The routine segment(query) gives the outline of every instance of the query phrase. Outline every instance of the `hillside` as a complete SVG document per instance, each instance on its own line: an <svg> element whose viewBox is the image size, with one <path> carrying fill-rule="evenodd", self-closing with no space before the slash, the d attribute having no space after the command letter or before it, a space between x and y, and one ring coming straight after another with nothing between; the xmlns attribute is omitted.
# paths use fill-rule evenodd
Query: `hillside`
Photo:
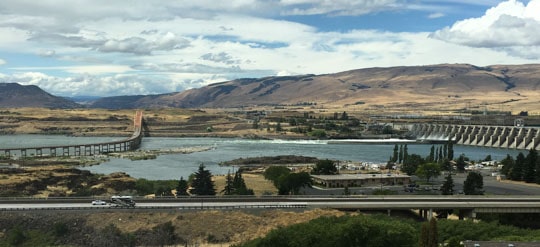
<svg viewBox="0 0 540 247"><path fill-rule="evenodd" d="M315 104L333 107L353 106L368 109L377 109L383 107L387 109L400 110L413 108L419 110L453 110L474 107L481 109L488 107L496 110L515 111L538 111L540 76L540 65L499 65L480 67L464 64L444 64L440 65L360 69L332 74L271 77L252 79L241 79L213 84L203 87L175 93L134 98L135 102L126 102L126 106L149 107L167 106L172 107L205 107L210 108L260 105L311 105ZM117 97L111 97L106 105L118 103Z"/></svg>
<svg viewBox="0 0 540 247"><path fill-rule="evenodd" d="M63 109L70 108L76 108L81 106L71 101L60 97L54 96L33 85L25 86L15 83L0 83L0 108L17 107L31 107L54 108L59 108Z"/></svg>

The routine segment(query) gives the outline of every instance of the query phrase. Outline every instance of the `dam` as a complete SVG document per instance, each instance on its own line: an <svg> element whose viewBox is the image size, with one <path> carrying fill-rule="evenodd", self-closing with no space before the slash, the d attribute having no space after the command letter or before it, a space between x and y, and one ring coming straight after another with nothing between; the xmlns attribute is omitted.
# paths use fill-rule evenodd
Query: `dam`
<svg viewBox="0 0 540 247"><path fill-rule="evenodd" d="M531 149L540 150L540 127L508 126L472 125L433 124L424 123L426 124L413 124L410 130L409 134L420 141L435 141L452 140L455 144L476 146L500 148L529 150Z"/></svg>

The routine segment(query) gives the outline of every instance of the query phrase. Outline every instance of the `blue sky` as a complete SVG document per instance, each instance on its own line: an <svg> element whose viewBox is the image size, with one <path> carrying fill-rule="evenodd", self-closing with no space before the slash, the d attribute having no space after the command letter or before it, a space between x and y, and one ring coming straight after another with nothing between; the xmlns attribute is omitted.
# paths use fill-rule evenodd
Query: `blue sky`
<svg viewBox="0 0 540 247"><path fill-rule="evenodd" d="M475 1L455 0L442 1L428 0L268 0L195 1L147 0L114 1L104 0L6 0L0 2L0 82L14 82L26 85L36 85L53 94L61 96L106 96L167 93L181 91L231 79L283 75L331 73L361 68L422 65L449 63L466 63L477 65L540 63L540 0Z"/></svg>

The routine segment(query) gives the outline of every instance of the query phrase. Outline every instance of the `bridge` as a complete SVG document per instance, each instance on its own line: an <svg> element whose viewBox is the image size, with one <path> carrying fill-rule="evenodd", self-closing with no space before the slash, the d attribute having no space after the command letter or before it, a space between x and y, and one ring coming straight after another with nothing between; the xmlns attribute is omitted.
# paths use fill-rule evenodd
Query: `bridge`
<svg viewBox="0 0 540 247"><path fill-rule="evenodd" d="M21 148L12 148L0 149L0 157L3 153L3 157L10 157L18 155L22 158L27 157L29 153L39 157L46 155L53 157L60 156L89 156L112 152L122 152L135 150L139 148L143 137L142 126L143 116L142 111L136 111L133 122L134 130L132 135L128 138L116 141L98 143L54 146L27 147Z"/></svg>
<svg viewBox="0 0 540 247"><path fill-rule="evenodd" d="M474 125L430 124L414 124L410 132L417 140L432 141L442 141L451 139L456 144L476 146L504 148L529 150L531 149L540 150L540 128L536 127L502 126Z"/></svg>
<svg viewBox="0 0 540 247"><path fill-rule="evenodd" d="M540 213L540 196L469 196L455 195L453 196L262 196L258 197L252 196L244 196L200 197L196 196L175 198L171 197L141 198L133 198L137 203L135 208L109 207L93 206L89 204L94 198L0 198L0 211L57 210L112 210L116 209L133 210L155 210L160 209L173 210L201 210L214 209L218 210L243 209L307 208L326 208L350 210L382 210L390 214L392 210L418 210L421 216L428 218L433 217L436 210L459 210L460 218L474 218L477 213Z"/></svg>

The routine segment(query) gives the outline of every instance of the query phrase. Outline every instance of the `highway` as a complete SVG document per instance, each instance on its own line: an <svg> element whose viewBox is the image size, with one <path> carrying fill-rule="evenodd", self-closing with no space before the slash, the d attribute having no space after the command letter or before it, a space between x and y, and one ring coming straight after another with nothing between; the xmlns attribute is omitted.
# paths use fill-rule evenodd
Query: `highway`
<svg viewBox="0 0 540 247"><path fill-rule="evenodd" d="M304 196L296 197L282 197L278 196L260 197L197 197L175 198L157 198L153 199L141 198L134 198L137 203L135 207L117 207L110 205L91 205L92 198L67 198L47 199L13 198L0 200L0 211L27 210L77 210L120 209L124 210L175 209L181 210L186 209L244 209L255 208L264 209L287 208L323 208L369 210L401 210L418 209L422 210L457 209L478 212L520 213L531 212L540 212L540 196L417 196L361 196L339 197L308 197Z"/></svg>

